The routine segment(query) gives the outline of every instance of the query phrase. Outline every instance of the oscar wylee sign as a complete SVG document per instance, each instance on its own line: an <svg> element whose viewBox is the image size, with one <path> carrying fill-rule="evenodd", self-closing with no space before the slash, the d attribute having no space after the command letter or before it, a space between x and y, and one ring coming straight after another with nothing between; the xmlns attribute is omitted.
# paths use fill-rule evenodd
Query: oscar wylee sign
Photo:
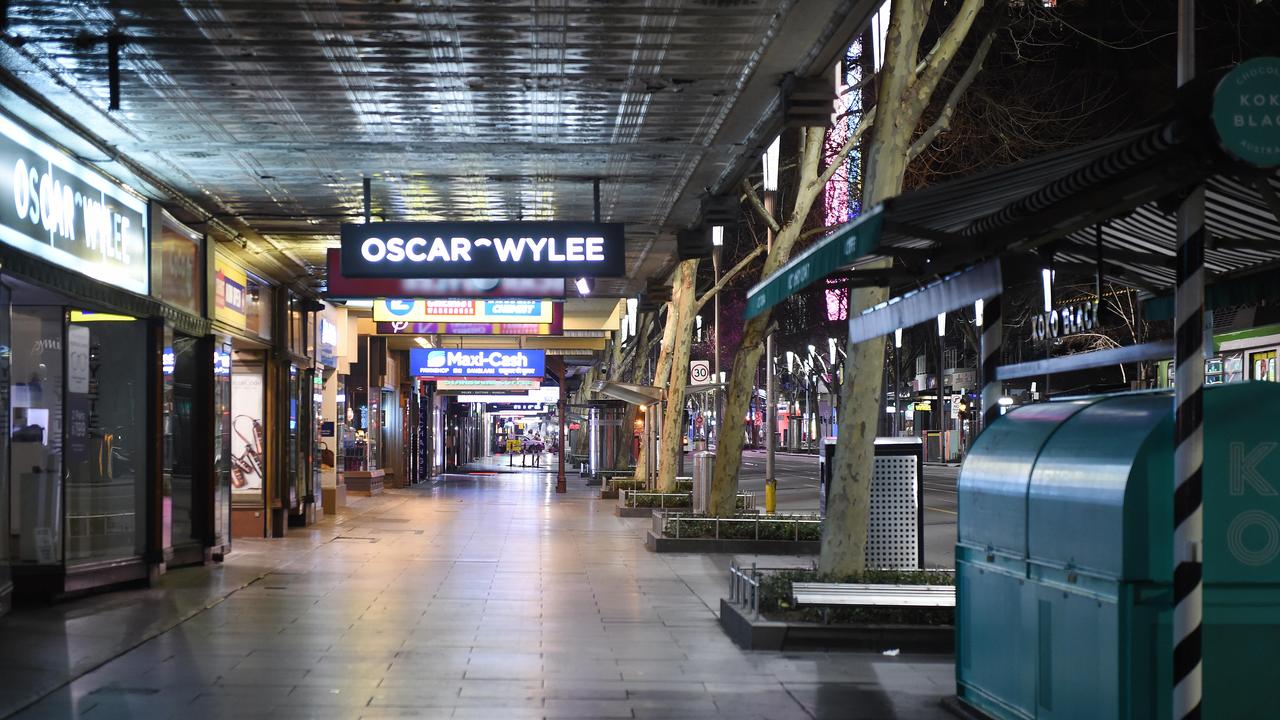
<svg viewBox="0 0 1280 720"><path fill-rule="evenodd" d="M8 118L0 115L0 241L60 266L138 294L148 294L150 283L147 202L19 126Z"/></svg>
<svg viewBox="0 0 1280 720"><path fill-rule="evenodd" d="M624 275L624 233L622 224L558 221L538 222L388 222L341 225L341 265L344 276L355 278L548 278L615 277Z"/></svg>

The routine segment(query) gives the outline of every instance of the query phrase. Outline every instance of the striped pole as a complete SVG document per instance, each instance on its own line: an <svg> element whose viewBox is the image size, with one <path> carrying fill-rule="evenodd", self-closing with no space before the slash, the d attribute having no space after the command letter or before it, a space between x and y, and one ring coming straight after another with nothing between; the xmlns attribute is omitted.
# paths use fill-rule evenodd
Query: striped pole
<svg viewBox="0 0 1280 720"><path fill-rule="evenodd" d="M1173 684L1173 719L1200 718L1201 695L1202 539L1202 464L1203 458L1204 308L1203 265L1205 240L1203 187L1197 187L1179 207L1175 340L1176 344L1175 373L1174 541Z"/></svg>
<svg viewBox="0 0 1280 720"><path fill-rule="evenodd" d="M1001 295L995 295L984 300L982 309L981 362L981 394L982 428L984 432L1000 415L999 399L1002 395L1002 384L996 379L996 370L1000 363L1002 355L1002 322Z"/></svg>
<svg viewBox="0 0 1280 720"><path fill-rule="evenodd" d="M1202 697L1201 632L1202 617L1202 495L1204 344L1204 249L1205 245L1204 188L1200 185L1191 191L1178 208L1177 265L1175 304L1175 432L1174 443L1173 598L1172 637L1173 641L1172 718L1178 720L1201 718ZM1180 87L1195 76L1194 0L1179 0L1177 71Z"/></svg>

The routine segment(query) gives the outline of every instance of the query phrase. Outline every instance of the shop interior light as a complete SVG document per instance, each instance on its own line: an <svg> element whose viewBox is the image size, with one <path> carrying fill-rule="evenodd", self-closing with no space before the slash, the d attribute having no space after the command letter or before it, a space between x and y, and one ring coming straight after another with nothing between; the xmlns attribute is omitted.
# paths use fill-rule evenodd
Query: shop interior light
<svg viewBox="0 0 1280 720"><path fill-rule="evenodd" d="M786 351L787 367L788 373L792 373L794 368L795 355L791 350Z"/></svg>
<svg viewBox="0 0 1280 720"><path fill-rule="evenodd" d="M765 152L762 158L763 166L763 189L767 192L772 192L777 190L778 186L778 181L780 146L780 136L777 136Z"/></svg>
<svg viewBox="0 0 1280 720"><path fill-rule="evenodd" d="M1042 268L1042 280L1043 298L1044 312L1050 312L1052 308L1052 288L1053 272L1048 268Z"/></svg>
<svg viewBox="0 0 1280 720"><path fill-rule="evenodd" d="M983 322L984 302L982 298L975 301L975 322L978 327L983 326Z"/></svg>
<svg viewBox="0 0 1280 720"><path fill-rule="evenodd" d="M715 247L719 247L723 246L724 227L720 225L716 225L712 227L712 245Z"/></svg>
<svg viewBox="0 0 1280 720"><path fill-rule="evenodd" d="M1012 398L1007 396L1003 396L998 399L998 405L1007 407L1011 406L1015 403Z"/></svg>
<svg viewBox="0 0 1280 720"><path fill-rule="evenodd" d="M578 278L575 282L576 287L580 295L587 296L590 294L591 290L590 286L586 278Z"/></svg>
<svg viewBox="0 0 1280 720"><path fill-rule="evenodd" d="M829 350L829 355L830 365L834 366L837 360L836 356L837 352L837 342L835 338L828 338Z"/></svg>
<svg viewBox="0 0 1280 720"><path fill-rule="evenodd" d="M895 343L895 348L900 349L902 346L902 337L903 331L900 327L894 331Z"/></svg>
<svg viewBox="0 0 1280 720"><path fill-rule="evenodd" d="M125 315L74 310L70 311L70 322L76 323L95 322L130 322L136 320L134 317Z"/></svg>
<svg viewBox="0 0 1280 720"><path fill-rule="evenodd" d="M629 334L634 337L637 333L638 298L629 298L626 300L627 312L626 318L629 328Z"/></svg>
<svg viewBox="0 0 1280 720"><path fill-rule="evenodd" d="M425 338L421 336L416 336L414 340L416 344L425 349L430 347L429 342Z"/></svg>

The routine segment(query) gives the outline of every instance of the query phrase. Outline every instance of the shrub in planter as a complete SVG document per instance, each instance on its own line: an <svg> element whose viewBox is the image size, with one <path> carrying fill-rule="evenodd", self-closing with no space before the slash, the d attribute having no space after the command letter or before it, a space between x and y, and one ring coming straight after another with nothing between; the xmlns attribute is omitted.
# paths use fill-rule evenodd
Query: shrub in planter
<svg viewBox="0 0 1280 720"><path fill-rule="evenodd" d="M740 515L732 520L719 522L719 539L750 540L757 539L757 524L760 540L796 540L796 524L792 518L748 515ZM681 538L705 538L714 539L716 535L716 520L686 515L679 522ZM799 541L815 541L821 538L821 523L800 523ZM664 535L668 537L676 537L676 522L672 519L667 519L664 525ZM740 497L740 503L745 499Z"/></svg>
<svg viewBox="0 0 1280 720"><path fill-rule="evenodd" d="M615 479L609 481L609 488L615 492L622 490L631 491L639 491L644 489L644 482L640 480L630 479Z"/></svg>
<svg viewBox="0 0 1280 720"><path fill-rule="evenodd" d="M675 484L675 492L692 492L693 488L693 480L677 480Z"/></svg>
<svg viewBox="0 0 1280 720"><path fill-rule="evenodd" d="M942 571L867 570L851 575L836 575L820 573L816 570L787 570L762 576L760 588L760 612L770 619L777 620L828 623L908 624L915 625L954 625L954 608L909 608L842 606L807 606L793 607L792 602L792 582L816 582L951 586L955 584L954 573Z"/></svg>
<svg viewBox="0 0 1280 720"><path fill-rule="evenodd" d="M640 508L692 508L692 494L679 495L675 494L636 494L634 506Z"/></svg>

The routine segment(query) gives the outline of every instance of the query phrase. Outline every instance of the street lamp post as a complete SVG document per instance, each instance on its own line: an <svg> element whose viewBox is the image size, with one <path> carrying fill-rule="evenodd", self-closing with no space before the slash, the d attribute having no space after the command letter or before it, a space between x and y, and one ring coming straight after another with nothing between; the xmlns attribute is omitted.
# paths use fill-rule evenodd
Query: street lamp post
<svg viewBox="0 0 1280 720"><path fill-rule="evenodd" d="M773 332L767 333L765 350L766 364L766 421L765 496L766 513L776 512L775 450L777 425L776 418L776 404L773 362L774 358L774 343ZM763 202L767 214L773 217L778 181L778 167L780 151L780 136L773 141L763 156L763 185L764 195ZM774 236L771 226L766 233L766 254L771 253Z"/></svg>
<svg viewBox="0 0 1280 720"><path fill-rule="evenodd" d="M714 326L713 333L713 351L714 355L713 364L714 371L713 380L718 383L722 382L720 366L720 294L718 290L713 297ZM712 237L713 251L712 256L714 276L713 288L718 285L720 277L720 264L723 241L724 227L717 225L712 228ZM723 388L718 388L713 391L713 412L715 441L718 449L719 434L722 423Z"/></svg>

